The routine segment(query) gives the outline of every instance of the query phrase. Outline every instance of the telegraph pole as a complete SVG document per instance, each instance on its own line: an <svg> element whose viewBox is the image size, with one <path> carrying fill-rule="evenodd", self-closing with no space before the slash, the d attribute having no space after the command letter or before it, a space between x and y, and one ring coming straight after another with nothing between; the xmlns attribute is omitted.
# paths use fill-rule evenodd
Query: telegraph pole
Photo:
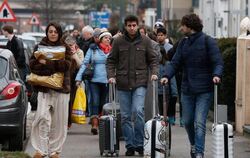
<svg viewBox="0 0 250 158"><path fill-rule="evenodd" d="M157 20L160 19L162 19L161 14L161 0L157 0Z"/></svg>

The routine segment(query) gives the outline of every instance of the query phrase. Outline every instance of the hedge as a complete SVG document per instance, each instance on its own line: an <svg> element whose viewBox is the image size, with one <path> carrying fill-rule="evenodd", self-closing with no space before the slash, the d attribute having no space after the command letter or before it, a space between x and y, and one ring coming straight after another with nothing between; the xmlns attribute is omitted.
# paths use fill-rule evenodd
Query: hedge
<svg viewBox="0 0 250 158"><path fill-rule="evenodd" d="M236 43L237 39L235 38L222 38L217 40L220 51L221 51L224 63L224 70L222 78L222 82L220 86L219 85L218 102L220 104L224 104L228 106L228 120L232 122L236 121L235 120L235 100L236 80Z"/></svg>

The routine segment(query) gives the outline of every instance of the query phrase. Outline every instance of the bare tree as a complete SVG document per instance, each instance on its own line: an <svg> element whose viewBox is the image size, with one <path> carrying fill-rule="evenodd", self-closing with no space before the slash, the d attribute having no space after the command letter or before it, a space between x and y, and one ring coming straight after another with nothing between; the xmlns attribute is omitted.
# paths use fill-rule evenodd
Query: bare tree
<svg viewBox="0 0 250 158"><path fill-rule="evenodd" d="M41 17L41 18L45 19L45 22L48 23L48 22L53 20L58 21L60 21L67 16L71 14L73 14L77 11L77 7L79 7L79 5L83 5L83 0L42 0L27 0L26 2L28 7L33 8L33 12L36 13L38 13Z"/></svg>

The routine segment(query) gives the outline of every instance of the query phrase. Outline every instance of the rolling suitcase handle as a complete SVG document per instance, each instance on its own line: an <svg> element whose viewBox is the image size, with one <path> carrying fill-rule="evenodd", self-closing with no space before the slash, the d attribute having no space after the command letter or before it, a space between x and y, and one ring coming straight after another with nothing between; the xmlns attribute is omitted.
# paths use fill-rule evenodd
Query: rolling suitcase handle
<svg viewBox="0 0 250 158"><path fill-rule="evenodd" d="M116 118L117 117L117 113L116 109L115 105L116 107L116 92L115 83L109 83L109 102L112 103L112 116L113 114Z"/></svg>
<svg viewBox="0 0 250 158"><path fill-rule="evenodd" d="M164 121L166 124L167 126L167 117L168 107L167 103L166 90L166 86L164 83L162 87L163 87L163 113Z"/></svg>
<svg viewBox="0 0 250 158"><path fill-rule="evenodd" d="M157 92L156 93L157 82L158 84L157 80L153 80L155 81L152 81L153 93L153 99L152 97L153 101L153 107L152 111L153 117L157 115L156 112L156 103L158 99Z"/></svg>
<svg viewBox="0 0 250 158"><path fill-rule="evenodd" d="M218 124L218 119L217 121L218 116L217 109L218 108L217 103L218 97L217 86L219 85L215 84L214 85L214 125Z"/></svg>

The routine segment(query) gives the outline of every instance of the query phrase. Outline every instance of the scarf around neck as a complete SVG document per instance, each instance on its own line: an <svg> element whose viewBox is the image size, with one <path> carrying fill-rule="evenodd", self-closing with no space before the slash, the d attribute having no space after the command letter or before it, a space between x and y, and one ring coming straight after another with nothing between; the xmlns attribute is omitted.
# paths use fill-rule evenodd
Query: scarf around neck
<svg viewBox="0 0 250 158"><path fill-rule="evenodd" d="M108 54L111 50L112 49L111 45L106 45L102 43L99 43L99 46L102 51L106 54Z"/></svg>

